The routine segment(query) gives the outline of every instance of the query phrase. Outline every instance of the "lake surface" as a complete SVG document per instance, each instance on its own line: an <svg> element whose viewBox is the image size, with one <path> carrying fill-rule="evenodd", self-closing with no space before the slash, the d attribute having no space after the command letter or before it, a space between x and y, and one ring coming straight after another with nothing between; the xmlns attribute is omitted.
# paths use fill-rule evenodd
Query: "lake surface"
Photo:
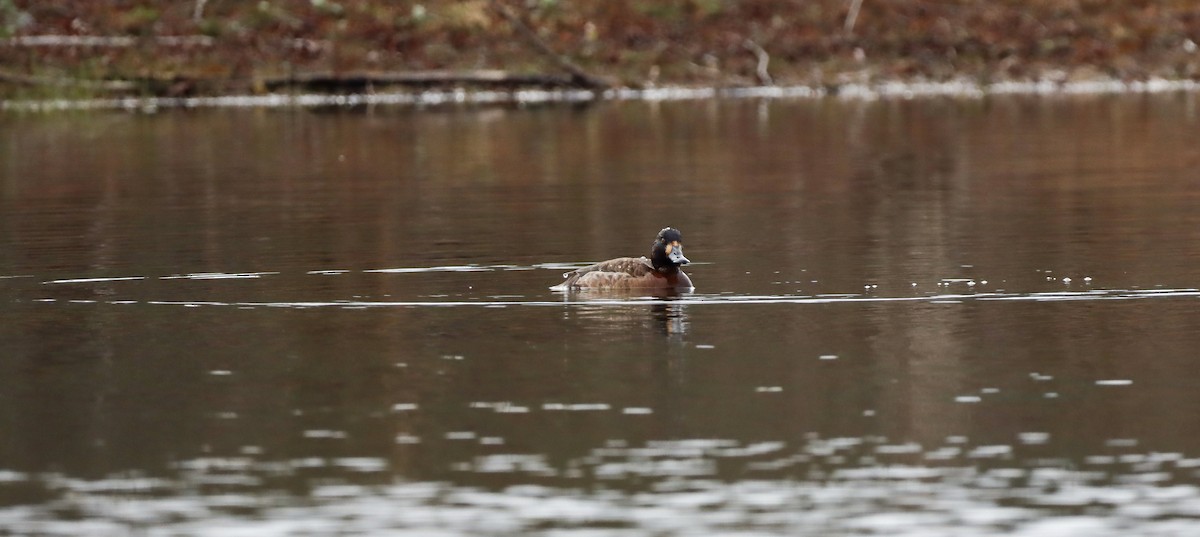
<svg viewBox="0 0 1200 537"><path fill-rule="evenodd" d="M533 106L61 113L0 116L0 534L75 535L996 535L1195 535L1200 524L1200 120L1200 95L999 97L967 100L738 100ZM549 291L568 269L611 257L645 255L657 231L668 224L683 231L695 292L669 298Z"/></svg>

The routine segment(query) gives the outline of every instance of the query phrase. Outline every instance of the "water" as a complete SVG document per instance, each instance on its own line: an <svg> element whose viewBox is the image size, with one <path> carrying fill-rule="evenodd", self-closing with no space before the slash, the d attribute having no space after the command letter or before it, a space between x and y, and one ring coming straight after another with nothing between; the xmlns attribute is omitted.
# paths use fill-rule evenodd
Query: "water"
<svg viewBox="0 0 1200 537"><path fill-rule="evenodd" d="M1148 96L996 97L972 100L728 100L564 106L171 111L146 115L98 112L0 117L0 534L79 535L700 535L1187 535L1200 528L1200 431L1194 311L1200 287L1196 94ZM551 292L565 270L610 257L646 254L657 230L670 224L683 230L695 293L665 297Z"/></svg>

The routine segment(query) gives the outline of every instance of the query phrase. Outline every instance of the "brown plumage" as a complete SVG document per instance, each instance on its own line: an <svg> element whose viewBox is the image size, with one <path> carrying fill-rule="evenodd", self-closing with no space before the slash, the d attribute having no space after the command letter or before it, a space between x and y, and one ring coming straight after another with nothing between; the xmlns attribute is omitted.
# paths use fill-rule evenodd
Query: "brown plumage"
<svg viewBox="0 0 1200 537"><path fill-rule="evenodd" d="M565 281L551 288L557 290L583 289L622 290L661 290L688 291L693 288L691 280L679 267L689 262L682 254L682 239L679 231L672 228L665 228L659 234L652 246L651 257L625 257L608 260L575 270L564 274Z"/></svg>

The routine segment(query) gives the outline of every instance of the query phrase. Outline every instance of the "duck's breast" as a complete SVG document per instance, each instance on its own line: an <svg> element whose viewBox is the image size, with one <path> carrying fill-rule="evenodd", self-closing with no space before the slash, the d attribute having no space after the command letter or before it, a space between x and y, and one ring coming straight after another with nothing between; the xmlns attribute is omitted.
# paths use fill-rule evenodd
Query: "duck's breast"
<svg viewBox="0 0 1200 537"><path fill-rule="evenodd" d="M688 276L681 270L680 270L672 284L675 289L684 290L690 290L695 288Z"/></svg>

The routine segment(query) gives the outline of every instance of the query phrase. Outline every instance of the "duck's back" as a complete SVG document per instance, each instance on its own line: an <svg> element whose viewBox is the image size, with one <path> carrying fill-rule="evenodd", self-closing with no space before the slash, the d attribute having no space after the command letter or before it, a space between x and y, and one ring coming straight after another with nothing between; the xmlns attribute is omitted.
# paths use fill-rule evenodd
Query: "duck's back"
<svg viewBox="0 0 1200 537"><path fill-rule="evenodd" d="M623 257L598 263L564 274L566 280L555 289L584 288L612 289L646 287L654 286L657 279L663 278L655 270L649 260L644 257L639 258Z"/></svg>

